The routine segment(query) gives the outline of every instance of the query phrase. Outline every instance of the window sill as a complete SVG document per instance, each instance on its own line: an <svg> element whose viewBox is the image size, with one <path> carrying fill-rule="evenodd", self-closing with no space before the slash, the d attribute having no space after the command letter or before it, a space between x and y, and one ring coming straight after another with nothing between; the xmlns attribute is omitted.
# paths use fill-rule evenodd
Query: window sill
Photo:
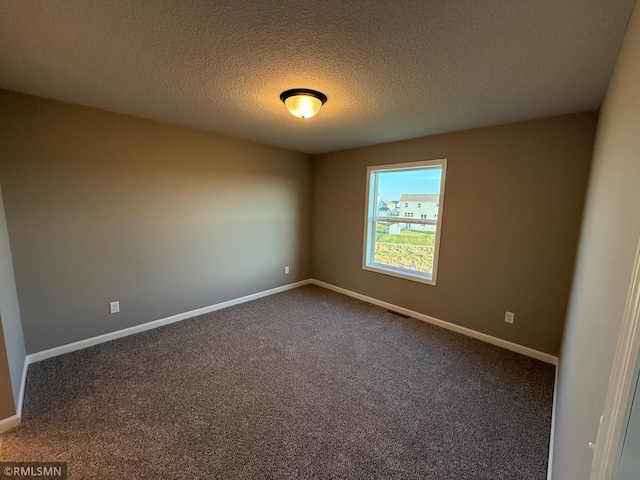
<svg viewBox="0 0 640 480"><path fill-rule="evenodd" d="M361 267L365 270L380 274L391 276L411 281L425 284L433 286L436 286L436 280L430 276L422 275L411 271L398 268L394 268L379 264L366 264Z"/></svg>

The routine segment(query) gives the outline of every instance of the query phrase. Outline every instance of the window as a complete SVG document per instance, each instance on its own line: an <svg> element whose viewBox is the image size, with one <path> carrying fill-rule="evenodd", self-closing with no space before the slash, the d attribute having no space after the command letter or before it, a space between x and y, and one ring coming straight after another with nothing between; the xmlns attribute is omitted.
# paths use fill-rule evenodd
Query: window
<svg viewBox="0 0 640 480"><path fill-rule="evenodd" d="M429 284L435 285L438 261L446 169L446 159L420 162L372 167L367 168L367 196L364 243L363 269ZM379 216L377 206L381 201L390 201L400 205L399 215L402 219L402 224L388 216L383 217ZM421 212L415 212L417 204Z"/></svg>

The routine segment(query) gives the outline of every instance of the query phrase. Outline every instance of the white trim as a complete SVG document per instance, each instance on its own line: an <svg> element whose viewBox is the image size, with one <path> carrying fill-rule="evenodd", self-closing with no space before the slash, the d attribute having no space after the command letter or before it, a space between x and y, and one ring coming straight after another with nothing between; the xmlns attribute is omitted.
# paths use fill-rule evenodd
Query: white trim
<svg viewBox="0 0 640 480"><path fill-rule="evenodd" d="M26 385L27 376L28 368L30 363L27 356L24 360L23 370L21 379L19 395L18 396L18 402L16 408L17 412L16 412L19 417L22 417L23 404Z"/></svg>
<svg viewBox="0 0 640 480"><path fill-rule="evenodd" d="M365 214L362 267L365 270L381 274L388 275L433 286L436 285L441 233L446 180L447 159L437 159L433 160L383 165L367 166ZM438 210L436 225L432 272L429 276L420 272L398 267L383 265L375 262L373 249L375 248L376 222L392 220L396 223L433 224L429 221L401 217L377 218L377 206L378 198L373 198L378 190L378 170L421 170L439 165L442 169L441 177ZM371 184L373 178L374 186Z"/></svg>
<svg viewBox="0 0 640 480"><path fill-rule="evenodd" d="M311 283L310 279L305 280L249 295L201 308L178 314L168 317L86 339L27 355L27 363L30 364L60 355L83 349L92 346L159 327L236 305L292 289Z"/></svg>
<svg viewBox="0 0 640 480"><path fill-rule="evenodd" d="M19 415L13 415L13 416L0 420L0 433L2 433L14 428L20 425L21 421L21 419Z"/></svg>
<svg viewBox="0 0 640 480"><path fill-rule="evenodd" d="M555 372L554 385L552 407L552 413L550 435L549 450L548 463L547 476L547 480L552 480L553 454L555 433L556 417L557 393L558 389L559 367L555 366Z"/></svg>
<svg viewBox="0 0 640 480"><path fill-rule="evenodd" d="M335 291L384 308L389 309L446 329L498 346L553 365L557 366L558 362L558 358L554 356L528 347L517 344L448 322L414 311L386 302L370 297L339 287L318 280L312 279L310 283Z"/></svg>
<svg viewBox="0 0 640 480"><path fill-rule="evenodd" d="M623 430L628 419L628 405L640 352L640 243L639 241L634 264L633 273L612 369L601 425L598 432L592 464L591 480L607 480L611 479L620 461L620 453Z"/></svg>
<svg viewBox="0 0 640 480"><path fill-rule="evenodd" d="M410 280L428 285L435 286L435 283L428 277L419 275L413 271L399 267L393 267L375 262L372 262L371 264L363 266L363 269L371 272L395 277L407 280Z"/></svg>
<svg viewBox="0 0 640 480"><path fill-rule="evenodd" d="M33 363L60 355L83 349L95 345L152 329L218 310L310 284L314 284L370 303L408 315L412 317L486 342L557 366L557 357L523 346L444 321L392 304L314 279L305 280L264 291L194 310L109 333L27 355L24 366L22 379L17 418L21 417L28 366Z"/></svg>

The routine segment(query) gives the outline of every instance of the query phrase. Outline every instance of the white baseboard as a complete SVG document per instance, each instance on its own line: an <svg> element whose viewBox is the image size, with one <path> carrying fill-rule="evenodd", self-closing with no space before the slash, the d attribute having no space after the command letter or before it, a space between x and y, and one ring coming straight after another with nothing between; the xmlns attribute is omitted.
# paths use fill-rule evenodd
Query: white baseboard
<svg viewBox="0 0 640 480"><path fill-rule="evenodd" d="M527 356L557 366L558 362L558 358L552 355L527 347L495 337L464 327L448 322L383 301L370 297L330 284L318 280L312 279L310 283L332 290L387 309L392 310L443 328L498 346Z"/></svg>
<svg viewBox="0 0 640 480"><path fill-rule="evenodd" d="M193 310L150 322L86 339L27 355L27 366L33 363L60 355L79 350L102 343L138 333L215 311L292 289L311 283L309 279L275 288L205 307Z"/></svg>
<svg viewBox="0 0 640 480"><path fill-rule="evenodd" d="M21 417L28 366L33 363L64 354L79 350L102 343L145 331L250 301L310 284L314 284L364 301L381 307L399 312L446 329L454 331L521 354L555 365L558 361L557 357L520 345L479 332L386 302L314 279L308 279L268 290L175 315L135 326L86 339L27 355L24 367L16 416L0 422L0 429L3 422L9 422L12 426L6 428L14 428L12 422L20 422Z"/></svg>
<svg viewBox="0 0 640 480"><path fill-rule="evenodd" d="M0 420L0 433L6 432L7 431L20 425L21 421L21 417L18 415L13 415L13 416Z"/></svg>

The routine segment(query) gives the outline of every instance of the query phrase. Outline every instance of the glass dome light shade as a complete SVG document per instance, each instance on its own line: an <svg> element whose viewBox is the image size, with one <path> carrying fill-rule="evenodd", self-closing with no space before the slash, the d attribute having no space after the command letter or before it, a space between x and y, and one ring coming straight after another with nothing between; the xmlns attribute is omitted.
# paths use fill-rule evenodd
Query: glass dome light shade
<svg viewBox="0 0 640 480"><path fill-rule="evenodd" d="M327 101L327 97L320 92L306 89L294 89L283 92L280 96L286 107L291 114L299 118L310 118L317 114L323 104Z"/></svg>

